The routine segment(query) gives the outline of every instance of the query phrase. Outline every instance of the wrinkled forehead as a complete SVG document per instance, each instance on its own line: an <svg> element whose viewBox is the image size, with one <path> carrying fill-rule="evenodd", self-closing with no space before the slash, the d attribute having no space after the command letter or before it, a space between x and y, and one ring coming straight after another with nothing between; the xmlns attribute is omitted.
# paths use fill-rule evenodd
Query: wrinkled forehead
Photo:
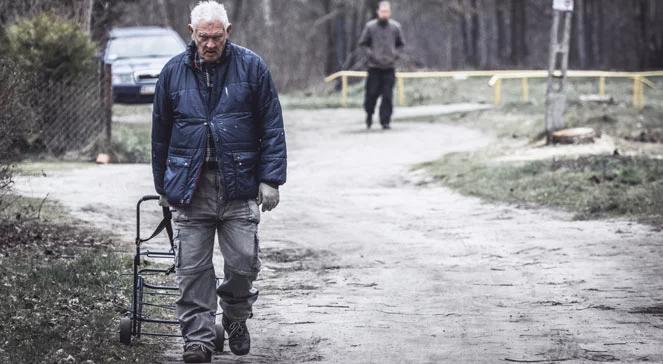
<svg viewBox="0 0 663 364"><path fill-rule="evenodd" d="M195 30L197 34L202 35L214 36L215 35L223 35L225 32L225 27L223 23L219 20L213 20L211 21L201 21L195 26Z"/></svg>

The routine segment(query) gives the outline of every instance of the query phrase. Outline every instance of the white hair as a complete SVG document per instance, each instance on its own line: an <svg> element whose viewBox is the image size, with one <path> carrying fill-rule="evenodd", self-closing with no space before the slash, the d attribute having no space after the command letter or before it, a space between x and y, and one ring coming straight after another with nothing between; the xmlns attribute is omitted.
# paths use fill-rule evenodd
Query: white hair
<svg viewBox="0 0 663 364"><path fill-rule="evenodd" d="M209 1L199 1L197 5L191 10L191 26L195 29L200 22L220 21L226 30L229 25L228 16L224 6L216 1L211 0Z"/></svg>

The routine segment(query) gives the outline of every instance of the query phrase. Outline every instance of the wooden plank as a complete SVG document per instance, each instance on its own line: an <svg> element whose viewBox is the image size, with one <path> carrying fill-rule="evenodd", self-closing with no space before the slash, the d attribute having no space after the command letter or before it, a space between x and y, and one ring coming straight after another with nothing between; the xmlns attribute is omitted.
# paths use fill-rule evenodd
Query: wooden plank
<svg viewBox="0 0 663 364"><path fill-rule="evenodd" d="M639 108L639 88L641 87L641 83L639 77L637 77L639 76L633 77L633 92L632 101L633 105L635 108Z"/></svg>
<svg viewBox="0 0 663 364"><path fill-rule="evenodd" d="M343 74L342 79L342 84L341 105L343 106L347 106L348 88L348 76Z"/></svg>
<svg viewBox="0 0 663 364"><path fill-rule="evenodd" d="M528 78L525 77L521 79L521 93L522 101L526 103L529 102L529 87Z"/></svg>
<svg viewBox="0 0 663 364"><path fill-rule="evenodd" d="M502 87L502 81L501 79L497 79L497 80L494 87L494 105L498 107L501 103L502 95L501 85Z"/></svg>
<svg viewBox="0 0 663 364"><path fill-rule="evenodd" d="M398 89L399 105L401 106L405 106L405 101L404 82L404 78L400 77L397 78L398 84Z"/></svg>

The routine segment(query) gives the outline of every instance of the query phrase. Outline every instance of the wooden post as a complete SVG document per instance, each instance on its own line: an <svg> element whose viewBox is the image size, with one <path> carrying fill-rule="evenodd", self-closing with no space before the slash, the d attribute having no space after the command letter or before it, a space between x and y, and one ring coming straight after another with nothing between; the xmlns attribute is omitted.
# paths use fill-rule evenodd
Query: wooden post
<svg viewBox="0 0 663 364"><path fill-rule="evenodd" d="M636 77L633 77L633 90L632 103L635 108L639 108L639 99L638 101L639 93L639 88L641 83L638 76L634 76Z"/></svg>
<svg viewBox="0 0 663 364"><path fill-rule="evenodd" d="M552 133L565 127L564 114L566 106L566 83L572 14L573 8L573 0L553 0L553 6L554 14L551 32L548 77L546 96L545 129L548 143L552 141ZM560 25L562 32L560 41Z"/></svg>
<svg viewBox="0 0 663 364"><path fill-rule="evenodd" d="M82 0L80 7L80 16L79 23L81 28L85 33L90 34L91 32L91 26L93 9L95 1L93 0Z"/></svg>
<svg viewBox="0 0 663 364"><path fill-rule="evenodd" d="M345 107L346 105L347 107L348 86L348 77L347 75L343 75L341 76L342 82L342 88L341 93L342 91L341 100L341 105Z"/></svg>
<svg viewBox="0 0 663 364"><path fill-rule="evenodd" d="M645 88L645 84L644 82L645 80L641 78L640 80L639 99L640 103L639 108L639 110L643 110L645 106L645 96L644 92Z"/></svg>
<svg viewBox="0 0 663 364"><path fill-rule="evenodd" d="M599 96L604 97L605 95L606 78L605 76L601 76L600 78L599 76Z"/></svg>
<svg viewBox="0 0 663 364"><path fill-rule="evenodd" d="M522 101L525 103L529 102L529 88L528 79L527 77L523 77L521 80L521 87Z"/></svg>
<svg viewBox="0 0 663 364"><path fill-rule="evenodd" d="M501 104L502 92L501 88L502 84L502 79L498 78L495 83L494 88L494 104L495 106L499 106Z"/></svg>
<svg viewBox="0 0 663 364"><path fill-rule="evenodd" d="M405 102L404 83L404 78L400 77L397 76L398 84L398 89L399 105L401 106L405 106Z"/></svg>
<svg viewBox="0 0 663 364"><path fill-rule="evenodd" d="M635 76L633 79L633 105L636 109L640 110L644 109L645 104L644 89L644 84L642 76Z"/></svg>
<svg viewBox="0 0 663 364"><path fill-rule="evenodd" d="M104 110L103 116L105 124L105 135L103 144L103 151L106 153L110 153L112 142L112 107L113 103L112 88L112 65L100 61L100 97L101 97Z"/></svg>

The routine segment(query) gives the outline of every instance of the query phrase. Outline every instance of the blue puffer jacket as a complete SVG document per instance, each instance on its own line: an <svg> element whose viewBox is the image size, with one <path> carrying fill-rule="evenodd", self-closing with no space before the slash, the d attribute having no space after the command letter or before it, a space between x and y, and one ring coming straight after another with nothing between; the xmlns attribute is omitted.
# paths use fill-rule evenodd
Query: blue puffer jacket
<svg viewBox="0 0 663 364"><path fill-rule="evenodd" d="M208 133L212 133L226 200L249 199L256 198L260 181L279 186L286 182L286 144L280 103L268 68L261 58L248 49L232 44L228 41L223 54L222 62L229 62L223 90L209 113L206 86L194 72L201 72L194 64L195 47L192 43L186 51L170 60L164 67L160 75L155 92L152 127L152 165L154 182L157 193L165 195L170 204L177 205L186 205L190 203L202 170Z"/></svg>

